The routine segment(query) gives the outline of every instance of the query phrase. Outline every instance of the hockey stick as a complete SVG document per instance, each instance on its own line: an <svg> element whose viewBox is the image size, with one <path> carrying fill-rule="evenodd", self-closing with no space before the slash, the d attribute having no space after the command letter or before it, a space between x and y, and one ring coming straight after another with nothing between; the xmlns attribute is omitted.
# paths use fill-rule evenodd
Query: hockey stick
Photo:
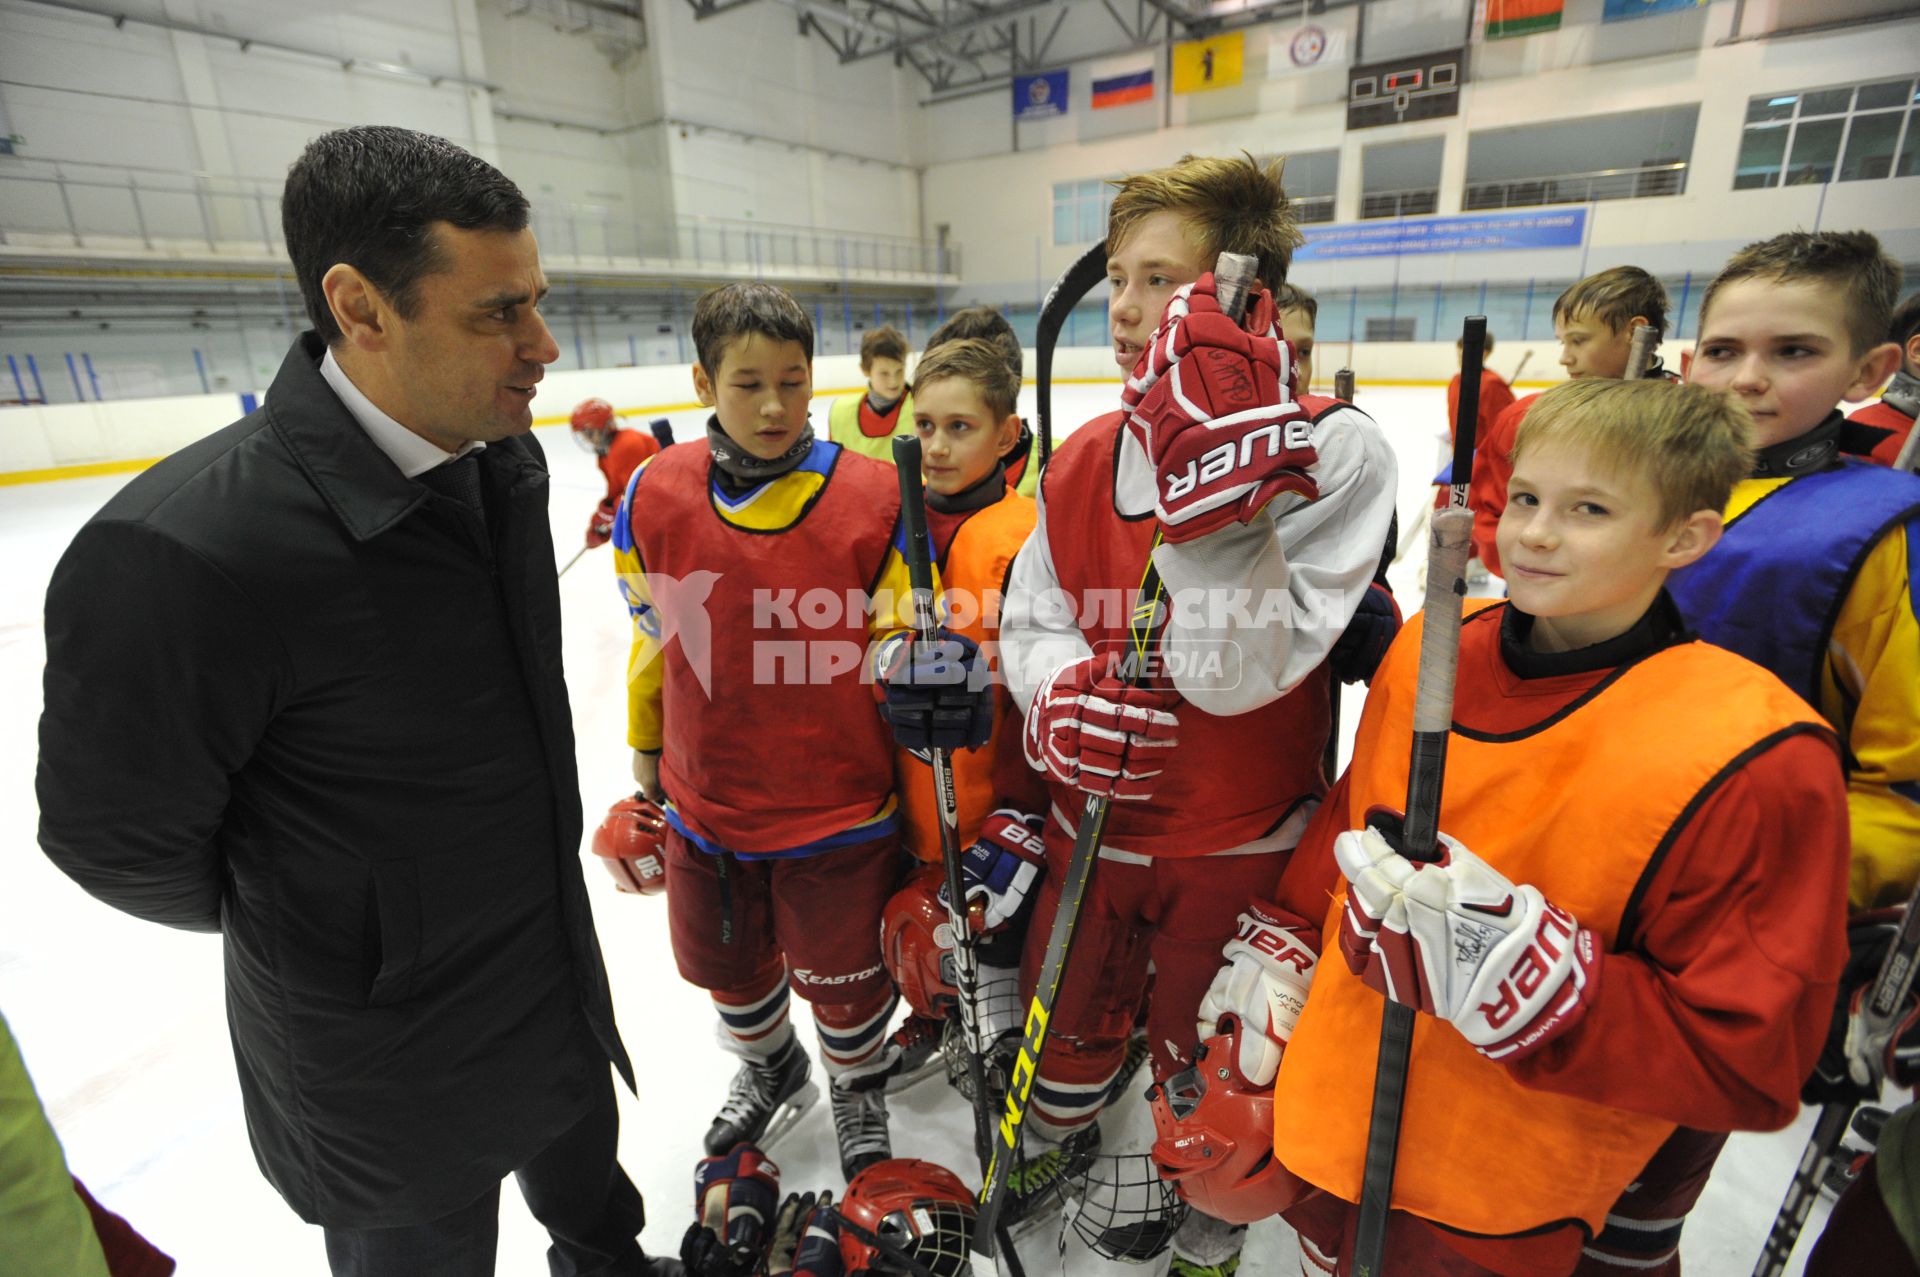
<svg viewBox="0 0 1920 1277"><path fill-rule="evenodd" d="M947 892L948 921L953 934L957 991L962 1006L963 1027L971 1037L967 1052L968 1076L973 1088L976 1156L983 1168L988 1159L990 1132L984 1067L980 1052L977 949L967 915L959 842L957 797L949 749L933 748L929 752L940 824L940 840ZM898 475L917 646L932 647L938 630L930 543L921 468L922 444L916 435L895 436L891 446Z"/></svg>
<svg viewBox="0 0 1920 1277"><path fill-rule="evenodd" d="M1327 741L1323 751L1323 772L1329 786L1337 779L1342 689L1338 674L1331 676L1329 682L1329 727ZM1344 367L1336 371L1334 382L1334 398L1349 403L1353 402L1356 391L1355 374L1351 368Z"/></svg>
<svg viewBox="0 0 1920 1277"><path fill-rule="evenodd" d="M1920 474L1920 427L1911 429L1893 463L1893 469L1909 473Z"/></svg>
<svg viewBox="0 0 1920 1277"><path fill-rule="evenodd" d="M1026 1110L1075 932L1075 925L1099 848L1110 803L1106 796L1088 796L1061 884L1061 891L1009 1083L980 1200L979 1220L968 1258L971 1277L991 1277L995 1270L997 1228ZM1170 608L1150 549L1139 591L1129 620L1130 683L1145 687L1151 676L1149 656L1156 648ZM1238 320L1256 278L1257 258L1222 252L1215 270L1216 292L1222 312ZM1071 283L1071 270L1056 290Z"/></svg>
<svg viewBox="0 0 1920 1277"><path fill-rule="evenodd" d="M1106 244L1103 240L1090 248L1055 281L1043 300L1036 326L1035 388L1039 444L1038 466L1043 470L1050 459L1052 436L1051 390L1053 353L1060 331L1078 304L1105 274L1107 257Z"/></svg>
<svg viewBox="0 0 1920 1277"><path fill-rule="evenodd" d="M1405 820L1403 854L1421 862L1436 859L1438 821L1458 662L1465 567L1471 545L1472 515L1467 505L1487 323L1485 316L1468 316L1463 327L1461 388L1456 412L1453 468L1447 508L1432 515ZM1387 998L1384 1007L1354 1253L1355 1277L1378 1277L1382 1269L1415 1014L1411 1008Z"/></svg>
<svg viewBox="0 0 1920 1277"><path fill-rule="evenodd" d="M1630 341L1629 355L1622 379L1630 381L1641 379L1651 365L1656 336L1653 326L1643 323L1635 326Z"/></svg>
<svg viewBox="0 0 1920 1277"><path fill-rule="evenodd" d="M593 547L587 546L576 552L556 574L556 579L564 576L569 569L573 566Z"/></svg>
<svg viewBox="0 0 1920 1277"><path fill-rule="evenodd" d="M1843 1100L1824 1104L1753 1272L1753 1277L1778 1277L1786 1269L1811 1207L1837 1153L1856 1103ZM1904 1007L1920 965L1920 884L1916 884L1895 940L1884 957L1867 997L1862 1002L1850 1031L1858 1028L1874 1079L1878 1082L1887 1050L1899 1028Z"/></svg>
<svg viewBox="0 0 1920 1277"><path fill-rule="evenodd" d="M1523 352L1522 358L1508 382L1510 386L1517 386L1520 377L1531 358L1533 351L1529 348Z"/></svg>

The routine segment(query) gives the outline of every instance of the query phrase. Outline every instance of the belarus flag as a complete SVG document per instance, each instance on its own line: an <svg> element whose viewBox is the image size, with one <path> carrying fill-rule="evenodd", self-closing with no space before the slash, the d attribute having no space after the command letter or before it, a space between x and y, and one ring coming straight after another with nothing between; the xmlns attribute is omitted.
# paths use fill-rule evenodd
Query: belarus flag
<svg viewBox="0 0 1920 1277"><path fill-rule="evenodd" d="M1092 108L1099 109L1150 100L1153 96L1153 72L1151 68L1141 71L1092 81Z"/></svg>

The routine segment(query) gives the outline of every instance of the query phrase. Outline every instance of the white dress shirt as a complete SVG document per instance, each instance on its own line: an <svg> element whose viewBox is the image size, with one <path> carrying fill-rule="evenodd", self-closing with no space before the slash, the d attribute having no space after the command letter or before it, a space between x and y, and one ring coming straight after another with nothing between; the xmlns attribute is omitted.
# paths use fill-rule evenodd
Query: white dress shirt
<svg viewBox="0 0 1920 1277"><path fill-rule="evenodd" d="M362 429L407 478L414 479L426 471L484 448L484 441L469 441L457 452L449 453L401 424L373 403L351 380L335 359L333 350L329 347L320 365L320 373Z"/></svg>

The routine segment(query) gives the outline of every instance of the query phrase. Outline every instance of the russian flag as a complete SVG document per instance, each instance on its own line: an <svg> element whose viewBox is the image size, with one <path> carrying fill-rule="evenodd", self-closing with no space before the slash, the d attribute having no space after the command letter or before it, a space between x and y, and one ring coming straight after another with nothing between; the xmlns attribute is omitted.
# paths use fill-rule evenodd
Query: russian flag
<svg viewBox="0 0 1920 1277"><path fill-rule="evenodd" d="M1150 100L1153 96L1153 70L1149 68L1138 72L1092 81L1092 108L1101 109Z"/></svg>

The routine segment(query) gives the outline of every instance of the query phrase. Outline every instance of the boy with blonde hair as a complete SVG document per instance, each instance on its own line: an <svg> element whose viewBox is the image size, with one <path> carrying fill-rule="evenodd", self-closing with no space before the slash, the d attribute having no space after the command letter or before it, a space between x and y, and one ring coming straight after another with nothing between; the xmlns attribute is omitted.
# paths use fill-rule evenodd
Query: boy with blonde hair
<svg viewBox="0 0 1920 1277"><path fill-rule="evenodd" d="M1049 870L1028 935L1022 979L1034 982L1059 898L1061 877L1088 794L1112 798L1099 857L1076 922L1072 964L1059 991L1026 1118L1027 1139L1067 1141L1061 1157L1073 1161L1098 1140L1094 1120L1118 1072L1151 962L1156 980L1146 1023L1156 1077L1184 1068L1197 1003L1244 901L1269 891L1325 785L1319 762L1329 727L1327 657L1369 587L1393 513L1395 458L1377 425L1349 404L1297 395L1290 348L1273 331L1273 299L1299 238L1278 167L1244 158L1195 158L1120 181L1106 237L1115 361L1131 374L1119 410L1091 420L1060 444L1042 480L1036 530L1014 562L1001 627L1002 668L1024 720L1028 762L1045 773L1052 804L1044 836ZM1134 687L1119 675L1134 598L1151 569L1174 601L1160 649L1180 656L1152 686ZM1237 1264L1241 1232L1196 1213L1174 1241L1175 1272L1226 1274ZM1210 271L1225 250L1256 257L1259 278L1240 326L1224 320ZM1236 460L1201 477L1194 460L1227 444Z"/></svg>
<svg viewBox="0 0 1920 1277"><path fill-rule="evenodd" d="M911 394L906 383L905 362L910 352L906 336L888 324L864 331L860 347L860 368L868 383L868 389L835 398L829 410L829 440L854 452L892 464L891 438L909 433L912 428Z"/></svg>
<svg viewBox="0 0 1920 1277"><path fill-rule="evenodd" d="M1003 354L1011 373L1016 397L1025 372L1023 349L1011 325L1002 313L990 306L978 305L962 309L949 318L928 339L922 358L947 341L969 338L988 340ZM1039 472L1034 436L1027 422L1020 418L1017 437L1002 454L1008 487L1031 499L1037 493Z"/></svg>
<svg viewBox="0 0 1920 1277"><path fill-rule="evenodd" d="M1692 637L1662 583L1715 545L1727 492L1749 463L1747 413L1721 394L1668 384L1582 381L1549 389L1521 427L1499 537L1512 593L1464 620L1435 863L1410 862L1396 851L1406 793L1423 615L1412 618L1372 683L1351 765L1315 818L1269 904L1246 913L1203 1008L1203 1036L1229 1011L1240 1017L1234 1062L1254 1087L1272 1081L1274 1156L1298 1182L1284 1211L1320 1271L1350 1272L1384 998L1413 1007L1416 1019L1384 1267L1400 1273L1545 1277L1571 1273L1617 1197L1680 1121L1724 1130L1781 1128L1796 1116L1799 1084L1818 1053L1844 954L1845 800L1831 731L1776 678L1744 659Z"/></svg>
<svg viewBox="0 0 1920 1277"><path fill-rule="evenodd" d="M804 310L780 288L740 282L704 294L693 312L696 394L713 412L704 441L668 447L638 470L624 493L614 539L623 592L636 625L629 680L634 775L644 796L663 807L669 927L681 976L712 994L725 1047L745 1060L705 1141L709 1155L723 1156L741 1141L761 1142L813 1100L809 1064L788 1020L789 988L812 1004L845 1175L892 1155L883 1096L888 1022L896 1000L878 952L880 914L895 884L898 841L890 740L864 675L870 650L901 631L910 588L901 548L895 471L815 436L808 423L813 329ZM924 691L925 718L962 725L936 742L956 749L980 743L986 714L965 681ZM855 601L824 616L793 603L797 595Z"/></svg>
<svg viewBox="0 0 1920 1277"><path fill-rule="evenodd" d="M1654 328L1656 354L1643 374L1647 379L1676 380L1659 362L1657 345L1666 332L1668 299L1661 283L1642 268L1621 265L1589 276L1569 287L1556 299L1552 312L1555 334L1563 350L1559 361L1571 379L1619 378L1625 375L1634 329L1644 323ZM1497 525L1506 500L1506 485L1511 473L1510 455L1520 422L1538 395L1511 402L1478 437L1469 501L1475 515L1474 552L1491 573L1502 573L1497 544Z"/></svg>

